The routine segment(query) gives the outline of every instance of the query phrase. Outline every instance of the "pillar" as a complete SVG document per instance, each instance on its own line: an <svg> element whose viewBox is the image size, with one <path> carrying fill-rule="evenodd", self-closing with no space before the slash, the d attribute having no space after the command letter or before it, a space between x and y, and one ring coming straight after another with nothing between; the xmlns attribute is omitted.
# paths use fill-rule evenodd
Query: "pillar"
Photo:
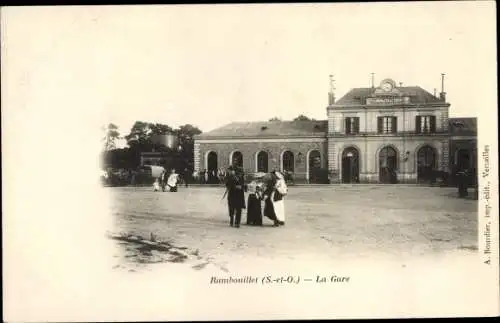
<svg viewBox="0 0 500 323"><path fill-rule="evenodd" d="M442 152L441 155L440 170L446 172L450 171L449 170L449 141L447 140L443 140L441 144L441 148Z"/></svg>
<svg viewBox="0 0 500 323"><path fill-rule="evenodd" d="M327 151L328 155L328 170L330 173L330 182L335 183L339 181L339 173L337 158L338 153L337 150L337 145L334 143L333 138L328 138L328 147Z"/></svg>
<svg viewBox="0 0 500 323"><path fill-rule="evenodd" d="M200 171L200 145L199 143L195 141L194 146L194 170L196 171Z"/></svg>

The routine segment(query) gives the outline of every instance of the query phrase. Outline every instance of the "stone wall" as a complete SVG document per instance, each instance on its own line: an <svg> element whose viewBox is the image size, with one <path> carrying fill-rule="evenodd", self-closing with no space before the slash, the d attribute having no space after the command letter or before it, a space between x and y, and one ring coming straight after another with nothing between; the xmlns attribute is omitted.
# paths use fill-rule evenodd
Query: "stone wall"
<svg viewBox="0 0 500 323"><path fill-rule="evenodd" d="M236 142L236 139L231 142L206 142L200 141L195 144L195 149L198 148L198 152L195 151L195 166L197 170L202 170L207 168L207 154L212 151L217 154L217 164L218 168L227 168L230 164L230 157L233 152L240 151L243 156L243 167L246 173L254 173L257 169L256 157L258 152L263 151L268 152L268 171L275 169L282 170L282 156L285 151L291 151L294 156L294 178L298 180L303 180L307 179L307 161L310 152L314 150L320 151L322 167L328 167L327 145L326 138L315 138L313 139L305 139L301 142L270 141L248 142Z"/></svg>

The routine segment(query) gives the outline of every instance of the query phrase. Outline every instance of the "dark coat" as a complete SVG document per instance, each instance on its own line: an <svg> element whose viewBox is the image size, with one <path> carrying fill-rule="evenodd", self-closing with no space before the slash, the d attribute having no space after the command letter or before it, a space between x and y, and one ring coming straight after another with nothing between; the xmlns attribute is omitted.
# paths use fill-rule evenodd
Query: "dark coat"
<svg viewBox="0 0 500 323"><path fill-rule="evenodd" d="M246 209L244 192L245 184L243 176L239 175L234 176L229 176L226 181L227 197L229 208L242 209Z"/></svg>

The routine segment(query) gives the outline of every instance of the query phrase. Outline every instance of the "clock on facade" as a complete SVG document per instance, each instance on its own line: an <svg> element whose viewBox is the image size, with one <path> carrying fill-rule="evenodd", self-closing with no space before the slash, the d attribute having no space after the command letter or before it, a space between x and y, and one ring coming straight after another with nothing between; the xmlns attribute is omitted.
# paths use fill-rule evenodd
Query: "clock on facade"
<svg viewBox="0 0 500 323"><path fill-rule="evenodd" d="M392 90L393 89L393 85L389 82L384 82L381 87L384 91L388 92Z"/></svg>

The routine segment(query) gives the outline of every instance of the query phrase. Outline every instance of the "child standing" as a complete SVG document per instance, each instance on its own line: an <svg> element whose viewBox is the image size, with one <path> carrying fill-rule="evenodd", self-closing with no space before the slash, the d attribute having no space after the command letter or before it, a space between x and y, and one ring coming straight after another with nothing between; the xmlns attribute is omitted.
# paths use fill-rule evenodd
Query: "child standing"
<svg viewBox="0 0 500 323"><path fill-rule="evenodd" d="M261 205L262 197L262 193L263 191L262 184L255 180L248 185L248 190L249 194L248 198L247 219L247 225L262 226L262 203Z"/></svg>

